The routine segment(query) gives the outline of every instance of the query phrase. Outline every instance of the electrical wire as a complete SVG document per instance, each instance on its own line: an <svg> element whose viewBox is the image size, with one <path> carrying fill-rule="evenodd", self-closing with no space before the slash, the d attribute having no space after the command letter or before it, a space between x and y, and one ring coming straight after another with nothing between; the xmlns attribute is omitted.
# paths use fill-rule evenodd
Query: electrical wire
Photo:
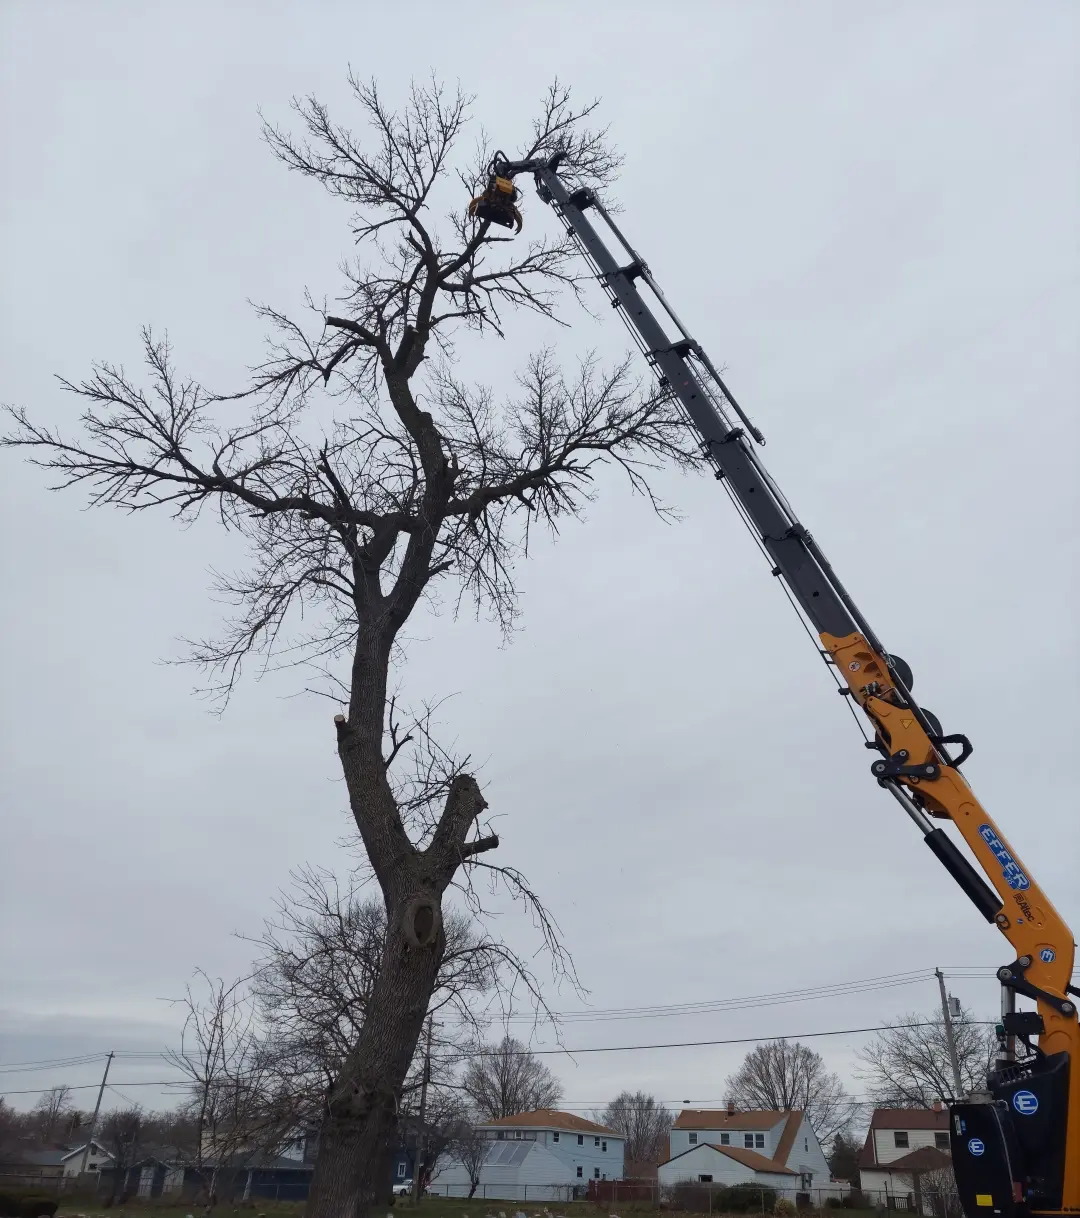
<svg viewBox="0 0 1080 1218"><path fill-rule="evenodd" d="M623 1052L696 1047L709 1047L739 1044L753 1044L786 1040L801 1040L825 1037L872 1033L888 1030L907 1030L927 1026L926 1021L893 1025L883 1024L874 1026L810 1032L789 1033L781 1035L745 1037L675 1042L606 1046L587 1046L575 1048L539 1049L529 1048L521 1051L532 1056L557 1055L572 1056L589 1053ZM475 1052L446 1055L430 1059L442 1063L466 1060L484 1056L486 1051L482 1049ZM994 1021L968 1021L968 1026L994 1026Z"/></svg>

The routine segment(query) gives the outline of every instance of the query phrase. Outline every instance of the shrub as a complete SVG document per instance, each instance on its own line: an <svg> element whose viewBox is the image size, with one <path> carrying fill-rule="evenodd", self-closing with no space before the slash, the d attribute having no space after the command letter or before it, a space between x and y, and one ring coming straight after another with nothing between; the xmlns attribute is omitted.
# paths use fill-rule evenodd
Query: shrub
<svg viewBox="0 0 1080 1218"><path fill-rule="evenodd" d="M797 1208L794 1202L787 1198L780 1198L776 1202L773 1208L773 1214L786 1217L797 1214Z"/></svg>
<svg viewBox="0 0 1080 1218"><path fill-rule="evenodd" d="M28 1194L23 1197L20 1211L21 1218L54 1218L58 1208L57 1199L45 1196Z"/></svg>
<svg viewBox="0 0 1080 1218"><path fill-rule="evenodd" d="M10 1192L0 1192L0 1218L53 1218L58 1208L58 1204L55 1198L42 1194Z"/></svg>

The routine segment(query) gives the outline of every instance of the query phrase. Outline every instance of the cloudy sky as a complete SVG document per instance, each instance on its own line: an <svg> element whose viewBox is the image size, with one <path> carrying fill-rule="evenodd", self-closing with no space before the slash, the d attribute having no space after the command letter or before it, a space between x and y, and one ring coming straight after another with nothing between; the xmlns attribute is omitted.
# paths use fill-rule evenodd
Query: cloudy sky
<svg viewBox="0 0 1080 1218"><path fill-rule="evenodd" d="M130 3L8 0L0 7L3 107L1 398L70 428L75 414L53 377L80 377L99 357L135 365L141 324L168 331L182 368L215 387L237 387L262 341L249 299L296 309L304 288L333 296L350 238L347 212L274 162L259 137L258 111L287 122L289 97L313 92L349 121L348 67L397 96L429 70L475 94L474 115L500 146L516 146L552 76L603 99L603 116L626 159L618 192L626 232L769 439L768 464L889 647L909 659L924 702L977 745L966 774L1068 921L1080 924L1080 830L1070 762L1076 736L1078 271L1080 13L1074 3L576 3L572 4ZM489 624L442 614L413 623L404 686L415 698L446 696L444 731L479 760L506 861L525 867L560 922L588 997L551 989L555 1008L621 1014L566 1022L562 1043L579 1048L796 1035L865 1027L936 1002L935 965L966 1004L992 1014L998 998L988 970L1011 958L869 777L867 754L789 606L715 483L662 477L685 520L666 527L613 479L587 515L522 568L523 629L508 647ZM190 694L194 673L161 663L219 620L205 572L238 556L211 524L180 531L163 517L86 510L78 493L47 494L40 472L4 455L4 685L0 1083L16 1104L59 1081L90 1088L100 1064L22 1070L23 1064L117 1051L149 1055L176 1038L175 998L196 967L233 977L252 956L246 944L298 864L349 865L338 844L348 828L328 704L300 696L286 677L246 685L221 719ZM748 1045L550 1056L571 1108L592 1108L628 1086L707 1106ZM548 332L522 319L507 342L470 352L468 374L498 385ZM117 1064L107 1103L161 1102L162 1063L136 1055ZM614 357L628 342L609 309L554 337L568 363L593 346ZM721 1001L888 976L897 984L724 1011ZM860 1034L812 1042L848 1079ZM499 926L525 952L536 946L528 921L509 911ZM630 1007L713 1002L697 1014L636 1017ZM554 223L546 208L525 200L531 231Z"/></svg>

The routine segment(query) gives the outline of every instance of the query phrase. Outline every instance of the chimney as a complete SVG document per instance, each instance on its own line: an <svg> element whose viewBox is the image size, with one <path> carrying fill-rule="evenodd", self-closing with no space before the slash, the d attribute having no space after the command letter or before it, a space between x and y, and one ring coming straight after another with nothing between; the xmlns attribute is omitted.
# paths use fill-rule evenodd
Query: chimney
<svg viewBox="0 0 1080 1218"><path fill-rule="evenodd" d="M939 1113L943 1111L943 1104L941 1100L935 1100L932 1105L932 1109L935 1113Z"/></svg>
<svg viewBox="0 0 1080 1218"><path fill-rule="evenodd" d="M736 1111L735 1103L729 1101L727 1105L727 1114L729 1117L734 1115Z"/></svg>

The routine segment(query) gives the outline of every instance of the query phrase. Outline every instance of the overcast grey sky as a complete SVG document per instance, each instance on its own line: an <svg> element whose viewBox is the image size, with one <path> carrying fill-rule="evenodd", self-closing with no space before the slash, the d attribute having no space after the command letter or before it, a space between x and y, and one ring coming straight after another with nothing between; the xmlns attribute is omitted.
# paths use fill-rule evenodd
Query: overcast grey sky
<svg viewBox="0 0 1080 1218"><path fill-rule="evenodd" d="M627 160L618 193L626 232L768 438L768 464L889 646L910 661L924 702L977 744L967 776L1071 925L1080 924L1080 828L1070 759L1075 753L1080 142L1077 5L1062 3L612 3L476 4L4 2L0 7L4 155L0 398L70 427L75 413L52 377L80 377L95 358L136 363L139 325L168 329L181 367L216 387L236 387L261 346L248 298L295 309L305 286L333 295L349 214L276 164L260 141L257 110L286 121L290 96L314 92L348 120L347 67L396 96L430 70L478 95L473 112L499 146L516 145L552 75L603 99L603 115ZM417 698L457 693L444 710L445 731L480 760L507 861L525 867L559 920L594 1009L715 1000L950 965L954 993L984 1013L997 1007L990 971L1010 950L968 905L868 773L869 757L791 610L716 484L664 478L686 519L665 527L613 480L594 509L522 568L523 632L506 648L492 627L443 615L413 624L406 689ZM234 976L251 956L234 934L255 932L295 865L340 866L347 823L327 703L298 697L287 679L247 684L221 720L190 694L194 673L158 663L219 620L205 572L237 556L210 524L180 531L163 517L85 511L78 493L47 494L40 473L4 456L4 764L0 1064L166 1044L175 1033L174 997L196 966ZM926 980L894 989L723 1013L568 1024L569 1047L763 1036L866 1026L937 999ZM591 1107L627 1086L707 1105L747 1046L550 1057L572 1107ZM497 384L547 331L520 320L509 343L471 353L468 373ZM604 308L557 337L561 358L627 345L616 318ZM94 1080L99 1066L2 1075L8 1091ZM847 1076L858 1035L813 1042ZM113 1074L121 1084L162 1078L160 1063L129 1058ZM501 926L523 950L534 944L528 924L508 913ZM525 223L539 230L554 218L530 196ZM555 1007L580 1009L573 993L551 994ZM157 1104L156 1087L126 1093Z"/></svg>

